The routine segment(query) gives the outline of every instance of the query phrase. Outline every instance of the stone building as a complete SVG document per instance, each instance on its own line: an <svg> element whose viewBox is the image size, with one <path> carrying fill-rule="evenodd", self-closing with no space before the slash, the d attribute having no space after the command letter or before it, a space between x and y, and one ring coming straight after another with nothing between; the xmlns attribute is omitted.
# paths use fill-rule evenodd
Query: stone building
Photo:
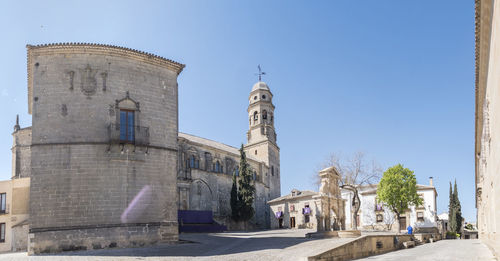
<svg viewBox="0 0 500 261"><path fill-rule="evenodd" d="M27 249L28 233L29 203L31 163L30 159L31 127L21 129L19 125L19 120L17 117L13 132L12 161L12 172L10 180L0 181L0 252L11 251L23 251Z"/></svg>
<svg viewBox="0 0 500 261"><path fill-rule="evenodd" d="M178 130L177 77L185 65L157 56L121 47L91 44L52 44L50 45L28 46L28 111L32 116L31 139L31 174L29 226L29 254L70 250L136 246L178 240L177 217L177 147Z"/></svg>
<svg viewBox="0 0 500 261"><path fill-rule="evenodd" d="M491 0L476 0L475 57L475 98L476 102L475 117L475 174L476 192L477 226L479 238L495 251L496 255L500 257L500 188L500 178L498 174L500 169L500 135L500 97L499 93L500 77L499 73L500 69L500 42L499 38L500 30L500 2Z"/></svg>
<svg viewBox="0 0 500 261"><path fill-rule="evenodd" d="M28 45L28 110L32 117L32 126L22 129L17 123L14 129L13 164L13 180L0 184L0 191L11 191L12 215L16 214L18 222L7 222L5 239L17 242L4 249L26 249L26 241L29 254L76 250L139 246L178 240L178 210L211 210L218 221L229 226L231 174L238 171L239 152L237 148L195 136L178 132L178 90L177 77L185 65L155 55L121 47L95 44L51 44L34 46ZM280 196L280 174L279 153L274 126L273 94L265 83L258 81L250 91L248 112L249 120L248 141L244 148L254 172L256 193L254 226L264 228L269 227L271 213L266 202L270 199ZM0 229L2 220L0 203Z"/></svg>
<svg viewBox="0 0 500 261"><path fill-rule="evenodd" d="M357 218L358 229L365 230L392 230L396 229L395 223L397 221L394 213L377 200L376 193L377 189L377 185L370 185L360 186L358 190L361 203ZM401 214L399 222L401 230L405 230L410 224L414 229L414 231L431 232L437 232L437 207L436 202L437 192L432 183L432 178L429 185L423 185L417 184L417 192L424 202L421 206L411 206L406 212ZM346 201L346 213L353 213L352 207L353 191L342 189L342 196ZM353 214L346 214L346 225L347 229L353 229Z"/></svg>
<svg viewBox="0 0 500 261"><path fill-rule="evenodd" d="M290 194L271 200L267 203L270 205L273 216L271 220L271 229L286 228L312 228L316 229L318 224L316 216L321 213L320 201L312 197L319 195L317 192L307 190L303 191L293 189Z"/></svg>
<svg viewBox="0 0 500 261"><path fill-rule="evenodd" d="M312 228L321 231L338 230L343 228L345 224L345 216L344 211L345 205L344 201L341 197L340 188L338 184L340 177L334 167L322 169L319 173L321 180L320 192L306 191L301 191L294 188L290 194L271 200L267 203L270 205L273 215L271 222L271 228Z"/></svg>

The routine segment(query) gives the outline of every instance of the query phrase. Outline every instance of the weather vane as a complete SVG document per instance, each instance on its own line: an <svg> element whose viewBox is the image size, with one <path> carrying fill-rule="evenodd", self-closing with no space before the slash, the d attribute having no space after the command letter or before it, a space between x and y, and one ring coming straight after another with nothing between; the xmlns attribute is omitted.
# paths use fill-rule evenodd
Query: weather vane
<svg viewBox="0 0 500 261"><path fill-rule="evenodd" d="M258 66L258 72L259 70L258 74L255 75L258 75L259 79L259 83L261 81L261 77L264 75L266 75L266 73L262 71L261 66L260 68L260 63Z"/></svg>

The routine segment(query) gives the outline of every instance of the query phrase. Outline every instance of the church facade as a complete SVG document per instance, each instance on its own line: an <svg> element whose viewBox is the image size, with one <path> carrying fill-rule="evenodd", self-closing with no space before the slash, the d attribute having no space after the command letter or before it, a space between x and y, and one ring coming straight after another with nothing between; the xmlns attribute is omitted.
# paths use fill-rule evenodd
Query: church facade
<svg viewBox="0 0 500 261"><path fill-rule="evenodd" d="M48 45L28 46L28 110L32 117L32 127L22 128L17 124L14 129L13 166L13 179L29 180L29 195L18 197L12 196L12 203L28 202L23 230L27 234L28 254L34 254L77 250L141 246L178 240L178 210L211 210L216 221L229 226L231 175L238 172L239 150L234 147L178 131L178 89L177 78L185 65L152 54L116 46L92 44L52 44ZM261 228L268 228L272 214L266 202L280 195L280 162L275 130L273 96L268 86L260 80L251 90L249 98L247 143L244 148L254 173L256 192L254 226ZM22 249L17 242L16 247Z"/></svg>

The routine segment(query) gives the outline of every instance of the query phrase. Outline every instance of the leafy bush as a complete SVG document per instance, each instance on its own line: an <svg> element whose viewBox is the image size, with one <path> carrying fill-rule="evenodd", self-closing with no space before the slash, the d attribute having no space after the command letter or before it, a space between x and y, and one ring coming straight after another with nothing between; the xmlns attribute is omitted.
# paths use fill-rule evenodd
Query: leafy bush
<svg viewBox="0 0 500 261"><path fill-rule="evenodd" d="M456 233L453 231L447 231L446 234L446 238L449 239L455 239L460 237L460 234Z"/></svg>

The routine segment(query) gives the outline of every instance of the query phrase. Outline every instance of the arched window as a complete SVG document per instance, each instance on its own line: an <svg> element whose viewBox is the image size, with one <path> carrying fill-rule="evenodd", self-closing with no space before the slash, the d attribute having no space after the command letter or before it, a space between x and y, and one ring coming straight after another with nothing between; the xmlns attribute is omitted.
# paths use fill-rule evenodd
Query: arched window
<svg viewBox="0 0 500 261"><path fill-rule="evenodd" d="M267 118L267 111L265 110L264 109L262 113L262 117L265 121Z"/></svg>
<svg viewBox="0 0 500 261"><path fill-rule="evenodd" d="M274 166L271 166L271 173L273 177L274 175Z"/></svg>
<svg viewBox="0 0 500 261"><path fill-rule="evenodd" d="M219 173L220 172L220 168L221 166L219 162L220 161L216 161L215 166L215 172Z"/></svg>
<svg viewBox="0 0 500 261"><path fill-rule="evenodd" d="M254 113L253 119L254 117L254 119L255 124L258 120L258 113L256 110Z"/></svg>
<svg viewBox="0 0 500 261"><path fill-rule="evenodd" d="M236 176L239 176L239 167L237 166L235 170L236 174Z"/></svg>
<svg viewBox="0 0 500 261"><path fill-rule="evenodd" d="M195 168L195 156L193 155L190 156L189 164L190 168Z"/></svg>
<svg viewBox="0 0 500 261"><path fill-rule="evenodd" d="M257 176L257 172L255 171L254 170L253 176L253 180L256 180Z"/></svg>

